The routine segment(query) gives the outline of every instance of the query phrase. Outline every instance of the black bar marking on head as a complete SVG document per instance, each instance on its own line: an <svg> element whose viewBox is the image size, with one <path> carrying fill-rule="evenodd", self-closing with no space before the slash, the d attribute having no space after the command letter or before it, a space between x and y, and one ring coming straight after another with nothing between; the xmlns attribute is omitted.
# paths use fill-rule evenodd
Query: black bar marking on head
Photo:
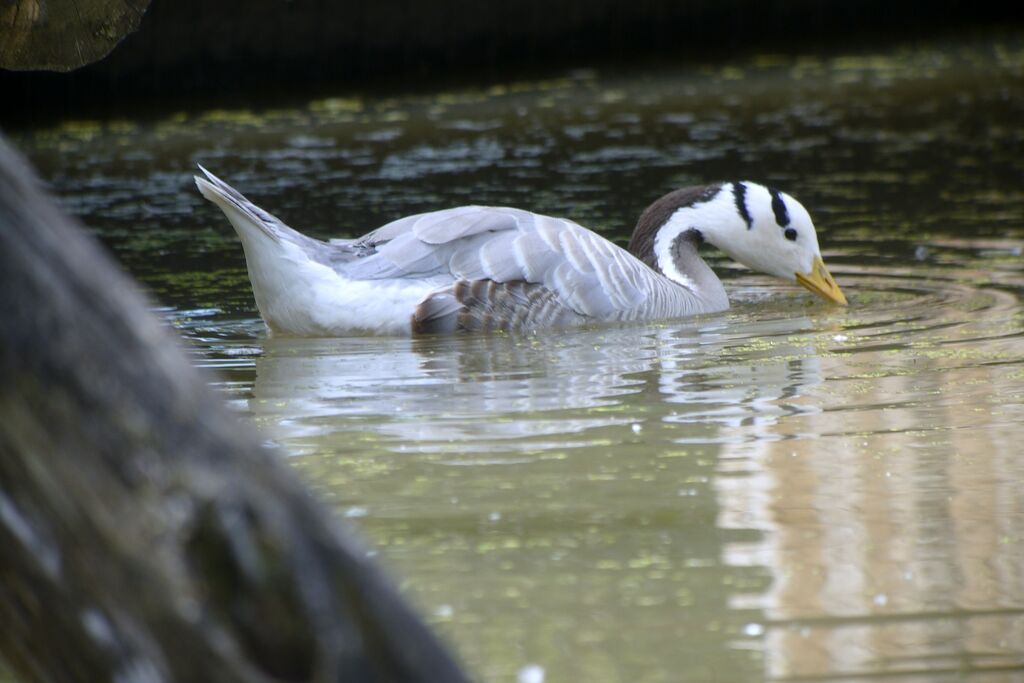
<svg viewBox="0 0 1024 683"><path fill-rule="evenodd" d="M746 223L748 230L753 228L753 222L746 205L746 185L742 182L735 182L733 185L733 197L738 212Z"/></svg>
<svg viewBox="0 0 1024 683"><path fill-rule="evenodd" d="M771 204L778 226L785 228L790 222L790 218L784 201L779 190L772 188L768 188L771 195Z"/></svg>

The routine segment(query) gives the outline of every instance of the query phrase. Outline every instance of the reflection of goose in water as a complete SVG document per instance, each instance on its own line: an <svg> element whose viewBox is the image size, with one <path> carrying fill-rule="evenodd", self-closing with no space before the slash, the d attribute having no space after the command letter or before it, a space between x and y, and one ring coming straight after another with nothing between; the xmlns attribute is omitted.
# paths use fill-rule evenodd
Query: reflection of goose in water
<svg viewBox="0 0 1024 683"><path fill-rule="evenodd" d="M592 427L626 422L627 415L591 413L589 409L616 404L619 395L635 391L630 375L650 370L654 351L618 343L602 343L594 331L578 335L552 335L540 347L533 338L489 336L378 339L374 338L318 339L268 338L256 366L256 376L250 408L259 420L268 422L286 437L321 436L337 431L367 431L393 441L396 447L430 450L433 445L448 451L507 445L518 438L579 433Z"/></svg>
<svg viewBox="0 0 1024 683"><path fill-rule="evenodd" d="M355 333L402 334L464 330L519 330L577 326L594 321L658 320L726 310L729 304L723 284L697 253L705 240L751 268L801 284L832 302L847 303L822 261L813 222L802 205L787 194L747 181L681 189L666 195L643 211L627 251L576 223L512 208L468 206L416 215L394 221L358 239L323 242L299 234L204 169L207 178L195 178L201 193L223 210L242 240L255 298L263 319L272 330L296 336L342 336Z"/></svg>
<svg viewBox="0 0 1024 683"><path fill-rule="evenodd" d="M717 433L710 439L716 443L731 443L738 439L761 437L749 435L752 427L773 425L786 416L798 413L818 412L821 408L798 401L803 394L822 383L821 360L811 343L798 335L814 328L812 321L805 317L749 320L733 319L706 325L702 331L700 348L689 358L669 350L662 354L659 366L659 391L665 402L672 405L671 414L665 419L671 423L715 425ZM706 432L697 437L703 440L710 438Z"/></svg>
<svg viewBox="0 0 1024 683"><path fill-rule="evenodd" d="M670 439L699 438L715 442L718 428L749 416L767 420L788 409L768 404L800 389L789 385L809 379L790 363L724 363L731 347L745 343L749 335L784 338L810 324L805 318L747 323L738 315L726 320L707 321L673 329L644 327L612 328L546 336L542 344L535 338L476 335L470 337L306 339L268 338L258 362L251 409L259 420L271 423L282 436L317 439L333 432L364 432L378 434L398 448L424 450L539 450L587 445L576 436L595 428L634 425L671 432L660 435Z"/></svg>

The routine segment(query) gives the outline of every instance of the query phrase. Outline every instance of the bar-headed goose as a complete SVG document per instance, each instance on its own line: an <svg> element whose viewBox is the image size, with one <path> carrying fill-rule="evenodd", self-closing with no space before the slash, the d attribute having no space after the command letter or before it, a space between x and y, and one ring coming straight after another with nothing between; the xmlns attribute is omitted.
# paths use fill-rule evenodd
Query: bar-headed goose
<svg viewBox="0 0 1024 683"><path fill-rule="evenodd" d="M221 208L241 238L257 307L272 332L302 336L339 336L368 333L398 335L466 330L528 331L606 321L655 320L722 311L730 305L723 285L697 252L702 242L709 242L745 266L798 283L829 301L845 306L846 299L824 265L810 216L801 204L787 194L747 181L679 189L657 200L641 214L627 251L574 222L511 208L466 206L400 218L357 239L323 242L298 233L200 166L206 178L195 177L200 193Z"/></svg>

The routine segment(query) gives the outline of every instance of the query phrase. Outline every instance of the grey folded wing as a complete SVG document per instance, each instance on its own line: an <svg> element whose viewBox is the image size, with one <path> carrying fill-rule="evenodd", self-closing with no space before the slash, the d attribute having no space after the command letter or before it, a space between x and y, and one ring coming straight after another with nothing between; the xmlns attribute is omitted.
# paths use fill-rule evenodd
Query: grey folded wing
<svg viewBox="0 0 1024 683"><path fill-rule="evenodd" d="M334 266L340 274L354 279L439 278L446 283L422 302L413 322L425 331L469 327L500 329L576 324L588 319L617 320L639 317L664 296L666 280L620 247L571 221L509 208L468 206L402 218L344 246L348 254L354 247L373 250L373 255L353 261L346 258Z"/></svg>

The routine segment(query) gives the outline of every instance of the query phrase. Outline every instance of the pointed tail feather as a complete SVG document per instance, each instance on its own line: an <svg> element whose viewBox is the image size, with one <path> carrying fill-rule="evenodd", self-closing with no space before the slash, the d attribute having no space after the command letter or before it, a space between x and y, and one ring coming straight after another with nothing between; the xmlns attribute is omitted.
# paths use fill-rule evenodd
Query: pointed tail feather
<svg viewBox="0 0 1024 683"><path fill-rule="evenodd" d="M257 206L234 188L210 172L201 165L196 164L206 177L194 176L197 187L204 197L221 208L244 240L247 236L246 232L256 229L277 242L286 241L301 247L312 254L322 243L299 233L288 226L275 216Z"/></svg>
<svg viewBox="0 0 1024 683"><path fill-rule="evenodd" d="M326 276L317 256L326 246L291 229L274 216L255 205L236 190L200 166L206 177L195 177L196 184L202 194L221 209L235 229L242 243L255 300L262 317L271 329L299 335L316 334L322 330L309 293Z"/></svg>

